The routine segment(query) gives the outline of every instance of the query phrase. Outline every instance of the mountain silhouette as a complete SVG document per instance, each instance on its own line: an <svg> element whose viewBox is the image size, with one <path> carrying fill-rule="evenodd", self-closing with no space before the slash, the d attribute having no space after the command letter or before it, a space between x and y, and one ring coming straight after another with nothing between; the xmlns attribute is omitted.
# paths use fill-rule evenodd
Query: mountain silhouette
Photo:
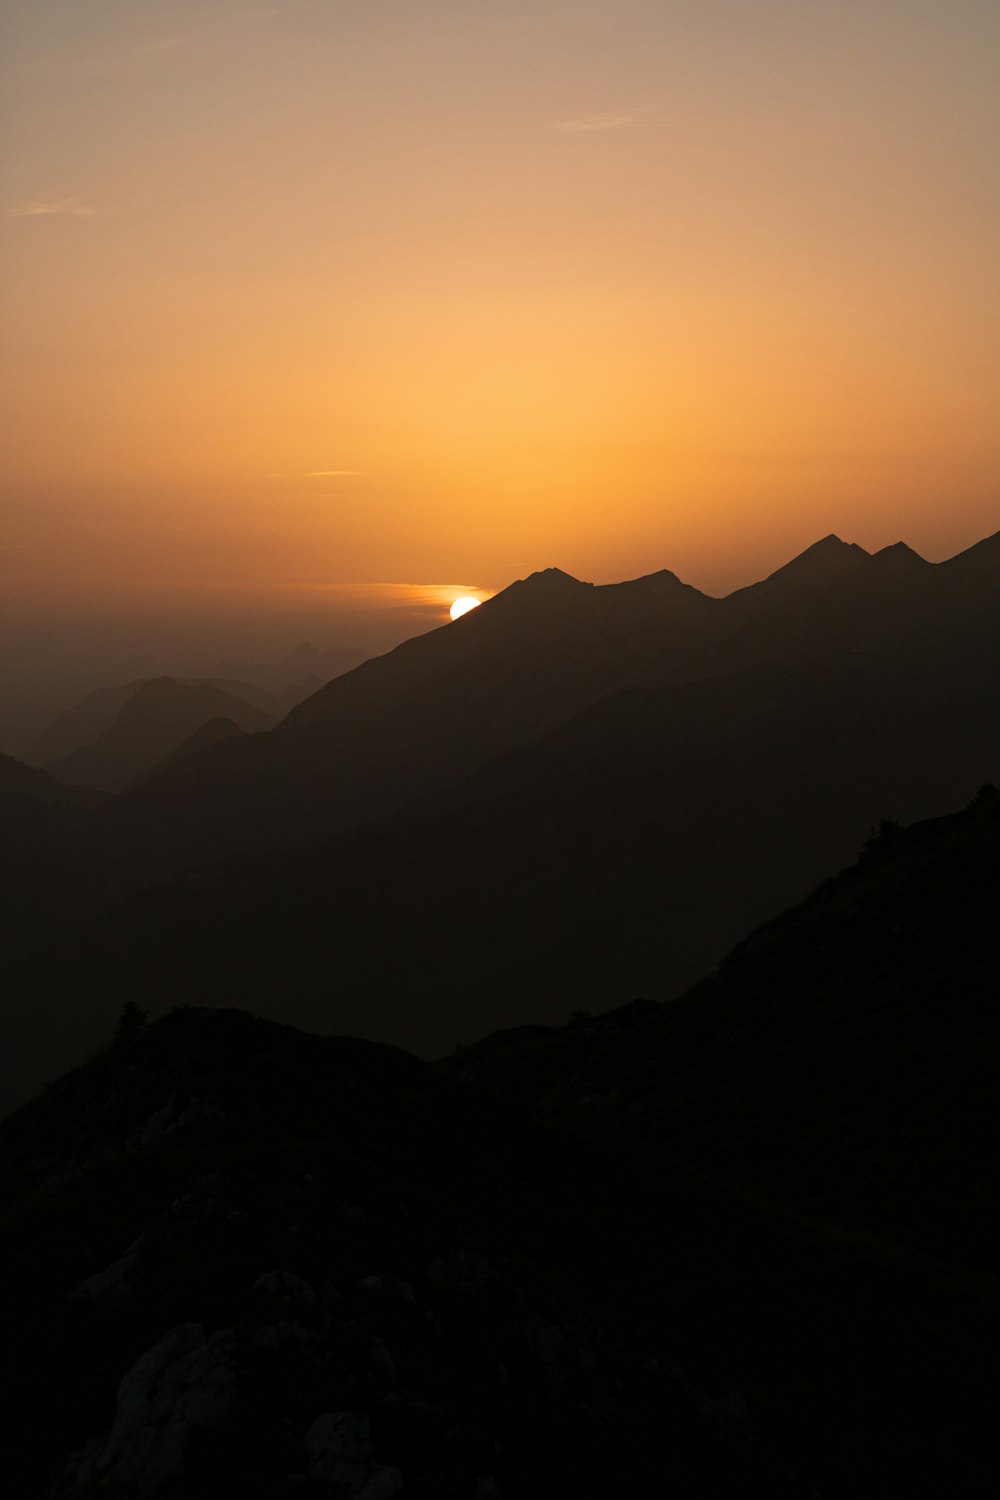
<svg viewBox="0 0 1000 1500"><path fill-rule="evenodd" d="M517 583L459 621L411 641L330 683L271 732L231 736L182 756L84 815L49 861L56 900L39 899L8 936L11 1043L6 1071L20 1089L80 1056L140 981L149 1005L163 1009L178 992L205 1003L240 1003L317 1030L343 1029L433 1055L503 1024L560 1019L572 993L581 1005L605 1009L641 992L667 999L700 978L750 929L841 866L882 816L909 822L945 811L981 782L1000 777L1000 537L942 564L866 552L829 538L755 587L713 601L666 573L599 588L550 569Z"/></svg>

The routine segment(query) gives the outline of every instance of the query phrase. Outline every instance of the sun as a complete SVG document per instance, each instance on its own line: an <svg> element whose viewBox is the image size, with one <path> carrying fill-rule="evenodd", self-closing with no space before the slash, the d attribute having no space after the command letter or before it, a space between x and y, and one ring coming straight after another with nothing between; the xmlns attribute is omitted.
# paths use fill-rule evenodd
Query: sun
<svg viewBox="0 0 1000 1500"><path fill-rule="evenodd" d="M463 596L455 600L450 607L450 616L453 621L458 619L472 610L479 607L481 601L471 596Z"/></svg>

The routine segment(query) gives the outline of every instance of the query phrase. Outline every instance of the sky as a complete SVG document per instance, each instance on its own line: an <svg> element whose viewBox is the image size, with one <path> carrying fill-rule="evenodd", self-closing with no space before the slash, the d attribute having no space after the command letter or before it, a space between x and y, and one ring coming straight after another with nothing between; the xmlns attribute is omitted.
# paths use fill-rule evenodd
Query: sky
<svg viewBox="0 0 1000 1500"><path fill-rule="evenodd" d="M549 564L602 583L667 567L710 593L755 580L831 530L872 550L903 537L932 560L951 555L1000 527L1000 7L992 0L268 0L0 0L0 453L0 622L9 654L20 637L45 652L85 626L125 643L214 620L217 636L309 635L323 645L368 634L376 645L444 616L448 591L487 593Z"/></svg>

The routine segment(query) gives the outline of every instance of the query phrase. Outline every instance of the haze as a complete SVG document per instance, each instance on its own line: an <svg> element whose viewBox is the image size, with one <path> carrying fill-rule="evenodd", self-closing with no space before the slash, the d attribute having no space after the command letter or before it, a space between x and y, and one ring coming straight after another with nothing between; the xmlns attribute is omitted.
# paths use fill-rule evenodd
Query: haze
<svg viewBox="0 0 1000 1500"><path fill-rule="evenodd" d="M98 638L120 654L186 640L282 650L300 636L379 647L447 616L443 602L409 615L406 589L363 595L363 588L454 579L485 593L550 562L598 582L669 567L699 587L720 593L760 576L830 530L874 549L901 537L935 560L996 529L1000 213L995 158L1000 131L1000 10L989 0L778 0L750 6L743 0L291 0L254 7L218 0L4 0L2 578L11 672Z"/></svg>

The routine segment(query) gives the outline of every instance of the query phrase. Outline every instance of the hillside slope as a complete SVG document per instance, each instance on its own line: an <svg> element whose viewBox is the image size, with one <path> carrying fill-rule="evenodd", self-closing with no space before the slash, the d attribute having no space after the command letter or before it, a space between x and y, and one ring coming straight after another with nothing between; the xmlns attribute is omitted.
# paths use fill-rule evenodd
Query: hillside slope
<svg viewBox="0 0 1000 1500"><path fill-rule="evenodd" d="M4 1214L6 1471L16 1496L181 1492L210 1500L222 1482L246 1495L401 1493L424 1497L646 1494L932 1500L990 1494L996 1471L990 1421L996 1214L990 1173L1000 955L993 916L1000 891L1000 795L985 788L964 812L906 829L884 825L856 864L742 943L711 978L674 1003L641 1002L560 1028L522 1027L462 1049L434 1070L395 1050L351 1040L311 1037L234 1012L179 1009L143 1034L130 1034L0 1126L0 1206Z"/></svg>
<svg viewBox="0 0 1000 1500"><path fill-rule="evenodd" d="M997 1147L995 1101L1000 981L1000 792L985 786L965 811L905 828L888 822L868 840L860 858L798 905L748 935L710 976L672 1003L636 1007L558 1029L497 1034L451 1058L450 1072L528 1104L544 1119L651 1144L677 1159L806 1214L889 1239L973 1271L993 1271L1000 1219L982 1172Z"/></svg>
<svg viewBox="0 0 1000 1500"><path fill-rule="evenodd" d="M687 1243L689 1338L701 1346L711 1323L721 1360L750 1401L771 1409L787 1453L823 1455L813 1474L822 1495L986 1495L996 1483L996 1457L985 1437L996 1374L996 1282L1000 1229L994 1184L1000 972L1000 794L986 787L964 812L904 829L884 824L856 864L741 943L712 976L672 1004L638 1003L597 1018L580 1013L566 1028L522 1027L458 1051L445 1065L449 1074L530 1109L536 1118L647 1162L678 1211L664 1207L660 1232L665 1276L677 1262L677 1236Z"/></svg>

